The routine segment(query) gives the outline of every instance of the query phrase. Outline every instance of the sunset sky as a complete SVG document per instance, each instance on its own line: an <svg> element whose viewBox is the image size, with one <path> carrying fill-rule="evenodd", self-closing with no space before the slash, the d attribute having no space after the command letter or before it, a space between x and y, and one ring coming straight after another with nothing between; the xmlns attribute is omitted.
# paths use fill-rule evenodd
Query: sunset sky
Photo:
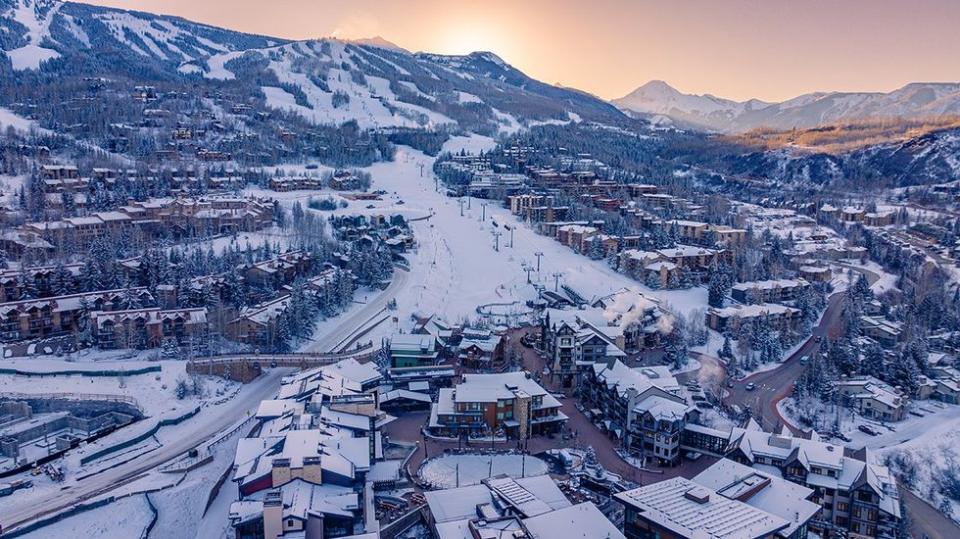
<svg viewBox="0 0 960 539"><path fill-rule="evenodd" d="M686 93L707 93L737 99L781 100L814 90L888 91L913 81L960 81L960 1L954 0L701 0L587 0L528 0L471 2L438 0L94 0L89 3L175 15L232 29L294 39L333 36L347 38L381 36L409 50L453 54L488 49L535 78L589 91L605 98L618 98L651 79L662 79Z"/></svg>

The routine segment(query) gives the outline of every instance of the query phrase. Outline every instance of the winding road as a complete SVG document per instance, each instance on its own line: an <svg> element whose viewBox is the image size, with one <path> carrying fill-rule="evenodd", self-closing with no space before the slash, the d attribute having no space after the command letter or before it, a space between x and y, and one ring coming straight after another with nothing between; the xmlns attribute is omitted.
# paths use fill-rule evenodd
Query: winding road
<svg viewBox="0 0 960 539"><path fill-rule="evenodd" d="M838 293L831 296L819 324L813 329L812 336L777 368L752 375L730 387L724 401L729 405L749 406L754 417L765 430L778 430L783 424L795 434L801 434L801 430L783 419L777 407L778 403L792 393L794 383L803 371L804 365L800 363L800 358L818 352L821 341L834 334L839 328L843 309L842 304L843 294ZM944 539L960 537L960 526L901 485L901 497L910 520L910 531L914 538ZM878 274L862 268L843 266L865 275L872 286L879 278ZM756 389L749 391L745 388L748 383L756 384Z"/></svg>

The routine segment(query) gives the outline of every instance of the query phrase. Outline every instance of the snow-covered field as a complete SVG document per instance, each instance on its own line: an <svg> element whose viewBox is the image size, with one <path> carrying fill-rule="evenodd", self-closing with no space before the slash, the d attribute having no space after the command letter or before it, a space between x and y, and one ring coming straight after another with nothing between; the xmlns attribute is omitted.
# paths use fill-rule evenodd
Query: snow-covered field
<svg viewBox="0 0 960 539"><path fill-rule="evenodd" d="M447 455L427 460L418 471L420 478L439 488L451 488L479 484L482 480L502 474L517 478L543 475L549 472L548 464L539 458L525 455L499 454L501 455Z"/></svg>

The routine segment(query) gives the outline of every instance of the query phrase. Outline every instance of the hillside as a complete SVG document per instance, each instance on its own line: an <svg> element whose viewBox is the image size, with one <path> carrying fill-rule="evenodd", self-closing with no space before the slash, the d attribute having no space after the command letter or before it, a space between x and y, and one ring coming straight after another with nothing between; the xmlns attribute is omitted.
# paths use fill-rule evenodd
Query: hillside
<svg viewBox="0 0 960 539"><path fill-rule="evenodd" d="M787 147L760 150L743 145L740 153L729 151L718 161L711 164L731 175L806 186L844 184L872 188L929 184L960 180L960 128L934 130L908 139L867 145L846 151L829 153L825 151ZM722 146L729 148L730 142L721 142Z"/></svg>
<svg viewBox="0 0 960 539"><path fill-rule="evenodd" d="M960 128L960 116L943 116L927 118L872 118L849 123L827 125L808 129L786 130L775 130L767 128L758 128L745 133L720 137L735 144L740 144L764 150L787 148L837 154L872 146L908 141L937 131Z"/></svg>

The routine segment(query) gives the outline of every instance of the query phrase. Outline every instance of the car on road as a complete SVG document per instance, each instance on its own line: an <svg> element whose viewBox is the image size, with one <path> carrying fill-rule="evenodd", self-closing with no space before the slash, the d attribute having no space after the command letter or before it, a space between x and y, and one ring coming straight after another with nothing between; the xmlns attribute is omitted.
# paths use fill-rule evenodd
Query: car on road
<svg viewBox="0 0 960 539"><path fill-rule="evenodd" d="M756 389L756 384L752 382L746 384L745 389L748 391L752 391Z"/></svg>
<svg viewBox="0 0 960 539"><path fill-rule="evenodd" d="M840 440L848 443L852 441L850 438L841 432L837 431L831 433L833 437L837 438Z"/></svg>
<svg viewBox="0 0 960 539"><path fill-rule="evenodd" d="M806 365L809 361L809 356L805 355L800 358L799 363L802 365Z"/></svg>
<svg viewBox="0 0 960 539"><path fill-rule="evenodd" d="M874 430L874 429L867 425L859 425L858 430L870 436L877 436L878 432Z"/></svg>

